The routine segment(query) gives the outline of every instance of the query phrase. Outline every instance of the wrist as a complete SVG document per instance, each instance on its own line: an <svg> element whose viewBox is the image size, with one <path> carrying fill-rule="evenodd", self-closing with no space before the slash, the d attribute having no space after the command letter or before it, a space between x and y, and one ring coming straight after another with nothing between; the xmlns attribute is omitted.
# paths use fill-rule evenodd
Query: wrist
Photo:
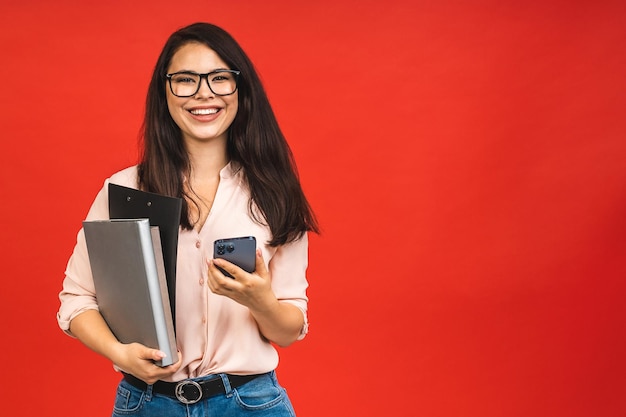
<svg viewBox="0 0 626 417"><path fill-rule="evenodd" d="M124 361L125 355L125 348L124 350L125 345L120 342L116 340L110 344L107 348L105 355L114 365L121 366Z"/></svg>
<svg viewBox="0 0 626 417"><path fill-rule="evenodd" d="M266 315L271 314L278 311L280 307L280 303L276 297L270 290L267 295L257 300L254 305L249 307L252 312L257 314Z"/></svg>

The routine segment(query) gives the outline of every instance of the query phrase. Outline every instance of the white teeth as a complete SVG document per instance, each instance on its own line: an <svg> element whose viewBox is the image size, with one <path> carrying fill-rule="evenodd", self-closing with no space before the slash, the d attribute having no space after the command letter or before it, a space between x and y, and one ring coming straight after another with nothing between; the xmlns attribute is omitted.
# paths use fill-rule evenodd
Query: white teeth
<svg viewBox="0 0 626 417"><path fill-rule="evenodd" d="M212 109L192 109L190 112L195 115L205 115L214 114L218 112L218 109L214 108L210 108Z"/></svg>

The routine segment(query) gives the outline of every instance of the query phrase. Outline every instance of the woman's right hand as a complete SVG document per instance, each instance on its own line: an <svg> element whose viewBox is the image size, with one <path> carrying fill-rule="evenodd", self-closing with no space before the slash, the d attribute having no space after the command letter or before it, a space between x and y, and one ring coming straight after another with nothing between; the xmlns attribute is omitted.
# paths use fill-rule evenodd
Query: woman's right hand
<svg viewBox="0 0 626 417"><path fill-rule="evenodd" d="M112 333L101 315L97 310L87 310L74 318L70 324L70 332L91 349L112 361L119 369L140 379L148 384L152 384L158 380L163 379L175 373L182 364L180 351L178 353L178 361L166 367L159 367L153 362L164 358L164 353L156 349L149 348L139 343L124 344L118 341Z"/></svg>
<svg viewBox="0 0 626 417"><path fill-rule="evenodd" d="M157 366L154 362L162 359L166 356L162 351L150 348L138 343L122 344L120 342L111 356L112 361L119 369L140 379L150 385L155 383L158 380L164 379L175 373L181 366L181 355L179 351L177 363L164 367Z"/></svg>

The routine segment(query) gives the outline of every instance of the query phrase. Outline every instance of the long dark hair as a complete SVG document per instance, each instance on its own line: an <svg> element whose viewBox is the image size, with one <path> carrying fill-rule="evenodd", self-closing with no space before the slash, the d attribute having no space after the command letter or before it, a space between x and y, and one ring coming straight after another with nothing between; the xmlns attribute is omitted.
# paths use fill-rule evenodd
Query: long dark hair
<svg viewBox="0 0 626 417"><path fill-rule="evenodd" d="M280 129L261 82L252 63L238 43L223 29L207 23L195 23L177 31L169 37L157 61L148 89L142 139L143 147L139 171L139 187L144 190L170 196L183 197L188 196L183 186L183 176L190 170L190 161L182 139L181 131L172 118L167 107L165 74L173 56L180 47L191 42L197 42L205 45L217 53L229 68L241 71L238 83L238 112L228 131L227 153L232 163L243 168L243 174L251 196L249 211L255 221L268 225L272 233L271 246L277 246L297 240L307 231L319 232L317 221L301 187L293 155ZM183 199L183 211L181 217L181 228L192 230L187 199Z"/></svg>

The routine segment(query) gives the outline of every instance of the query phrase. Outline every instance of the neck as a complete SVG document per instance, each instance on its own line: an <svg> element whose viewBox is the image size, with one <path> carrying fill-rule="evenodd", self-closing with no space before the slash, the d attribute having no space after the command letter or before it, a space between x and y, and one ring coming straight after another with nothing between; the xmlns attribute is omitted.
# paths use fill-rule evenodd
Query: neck
<svg viewBox="0 0 626 417"><path fill-rule="evenodd" d="M191 165L191 180L194 182L202 179L204 180L218 176L221 169L228 164L229 160L227 155L225 139L206 142L187 142L186 146Z"/></svg>

